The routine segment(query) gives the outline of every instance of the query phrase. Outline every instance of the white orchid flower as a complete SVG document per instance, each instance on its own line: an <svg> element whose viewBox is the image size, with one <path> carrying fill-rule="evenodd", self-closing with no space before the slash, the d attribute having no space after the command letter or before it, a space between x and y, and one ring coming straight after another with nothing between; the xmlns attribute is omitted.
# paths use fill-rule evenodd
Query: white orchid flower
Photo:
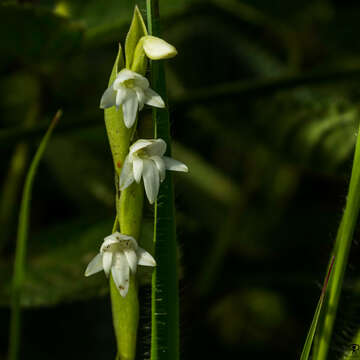
<svg viewBox="0 0 360 360"><path fill-rule="evenodd" d="M153 90L149 86L149 81L141 75L128 69L123 69L118 73L116 78L110 87L106 89L101 99L100 108L105 109L116 105L117 111L121 105L122 107L125 126L130 129L134 124L138 110L140 111L145 104L156 107L161 108L165 107L165 104L161 97Z"/></svg>
<svg viewBox="0 0 360 360"><path fill-rule="evenodd" d="M153 204L158 195L160 184L165 178L166 170L188 172L188 169L186 165L172 158L164 156L166 149L166 144L164 140L160 139L140 139L130 146L129 153L125 159L123 167L120 176L120 190L122 191L134 182L140 183L142 177L143 178L146 194L150 204Z"/></svg>
<svg viewBox="0 0 360 360"><path fill-rule="evenodd" d="M139 247L136 241L133 237L116 232L106 237L105 237L100 249L100 253L93 258L88 265L85 272L85 276L89 276L101 271L102 269L108 277L110 272L110 270L114 281L122 297L125 297L129 288L130 272L135 274L137 269L137 265L150 266L156 266L156 262L150 253Z"/></svg>

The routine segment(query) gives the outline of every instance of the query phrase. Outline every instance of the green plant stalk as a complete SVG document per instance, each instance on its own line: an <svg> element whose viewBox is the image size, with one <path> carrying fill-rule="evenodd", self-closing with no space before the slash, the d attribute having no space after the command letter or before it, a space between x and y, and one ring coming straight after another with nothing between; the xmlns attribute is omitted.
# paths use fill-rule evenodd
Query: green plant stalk
<svg viewBox="0 0 360 360"><path fill-rule="evenodd" d="M10 162L9 170L8 170L1 193L0 200L0 227L2 230L2 235L0 241L0 251L3 249L13 229L13 224L15 220L15 213L19 199L23 180L28 161L28 144L21 142L16 145L16 146ZM24 124L26 126L33 125L38 114L38 105L34 104L28 111Z"/></svg>
<svg viewBox="0 0 360 360"><path fill-rule="evenodd" d="M123 360L130 360L135 358L136 350L137 332L139 317L138 287L136 276L132 274L130 278L130 284L128 293L125 298L121 296L111 276L110 279L110 291L112 302L113 321L114 325L119 357ZM120 228L122 233L133 236L135 239L139 239L141 226L143 207L143 189L142 184L134 183L122 192L118 204L118 212Z"/></svg>
<svg viewBox="0 0 360 360"><path fill-rule="evenodd" d="M138 240L140 235L143 205L143 189L141 185L135 183L120 193L119 186L119 178L123 164L128 153L131 140L134 135L137 122L133 128L129 129L124 125L122 109L116 110L115 106L105 110L105 122L114 164L115 172L116 204L116 211L121 233L132 236ZM110 276L110 290L112 306L113 321L118 349L117 353L119 358L123 360L131 360L135 359L136 351L137 331L139 318L139 312L138 289L136 275L131 273L129 289L127 295L123 298L120 294L113 280L112 276ZM125 42L126 66L134 71L145 71L147 60L143 58L132 67L134 55L135 46L138 40L147 33L139 8L135 7L133 19ZM119 70L123 69L125 65L121 46L119 46L119 50L111 73L108 85L110 86L114 81ZM117 228L115 224L113 230Z"/></svg>
<svg viewBox="0 0 360 360"><path fill-rule="evenodd" d="M360 136L357 136L354 159L347 200L342 222L339 228L339 235L336 240L334 251L335 258L336 258L333 271L333 275L329 285L329 294L324 321L319 337L319 341L316 354L314 358L318 360L326 360L328 352L341 293L341 292L350 249L355 227L358 217L360 206Z"/></svg>
<svg viewBox="0 0 360 360"><path fill-rule="evenodd" d="M168 173L160 188L158 199L155 204L154 235L156 267L152 279L152 327L151 350L151 360L177 360L179 356L179 310L177 253L175 223L175 214L172 176ZM167 155L171 156L169 113L167 109L154 109L153 114L155 133L155 137L162 138L167 144ZM163 63L158 61L151 64L151 70L152 88L160 94L167 104L165 77ZM150 35L160 36L159 25L159 4L157 0L146 0L147 9L148 29Z"/></svg>
<svg viewBox="0 0 360 360"><path fill-rule="evenodd" d="M39 146L28 171L25 182L20 209L19 216L17 239L16 245L14 269L12 284L11 305L10 331L9 348L9 360L16 360L19 358L20 342L21 318L21 299L22 291L25 275L25 265L27 245L27 241L29 222L31 195L34 178L36 174L38 166L54 128L61 116L61 111L58 111L51 123Z"/></svg>

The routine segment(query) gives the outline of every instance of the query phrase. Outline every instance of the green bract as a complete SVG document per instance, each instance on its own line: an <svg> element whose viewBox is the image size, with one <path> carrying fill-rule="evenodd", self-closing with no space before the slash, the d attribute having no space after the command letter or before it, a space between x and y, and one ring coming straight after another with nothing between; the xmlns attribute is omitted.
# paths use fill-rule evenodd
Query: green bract
<svg viewBox="0 0 360 360"><path fill-rule="evenodd" d="M134 59L134 55L136 47L138 42L142 37L147 35L147 30L143 19L138 7L135 6L134 14L130 28L126 38L125 45L126 67L135 71L132 66Z"/></svg>

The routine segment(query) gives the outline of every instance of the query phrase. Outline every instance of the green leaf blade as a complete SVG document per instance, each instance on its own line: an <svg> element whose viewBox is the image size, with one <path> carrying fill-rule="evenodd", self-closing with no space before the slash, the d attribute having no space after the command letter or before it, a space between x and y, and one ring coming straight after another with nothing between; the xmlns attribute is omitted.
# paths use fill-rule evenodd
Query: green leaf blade
<svg viewBox="0 0 360 360"><path fill-rule="evenodd" d="M28 232L31 195L32 188L37 169L52 133L61 115L61 111L58 111L45 134L33 159L26 177L19 215L18 232L17 237L13 279L12 286L11 309L9 355L9 360L15 360L19 358L20 336L20 324L21 316L20 311L21 293L25 275L25 264L27 245L27 236Z"/></svg>
<svg viewBox="0 0 360 360"><path fill-rule="evenodd" d="M147 30L145 24L138 6L135 6L134 13L130 28L126 38L125 45L126 68L131 69L133 63L135 50L139 40L143 37L147 35Z"/></svg>

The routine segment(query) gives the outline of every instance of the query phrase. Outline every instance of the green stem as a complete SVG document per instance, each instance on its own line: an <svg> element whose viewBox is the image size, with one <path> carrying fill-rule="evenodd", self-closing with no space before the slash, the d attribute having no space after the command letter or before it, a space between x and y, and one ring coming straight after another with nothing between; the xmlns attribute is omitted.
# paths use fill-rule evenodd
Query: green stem
<svg viewBox="0 0 360 360"><path fill-rule="evenodd" d="M10 235L13 231L13 225L15 220L15 216L18 209L17 205L19 201L20 194L28 161L28 144L21 142L16 145L16 146L10 162L10 165L6 175L0 198L0 228L2 229L2 233L0 241L0 251L3 249ZM24 126L28 127L33 125L38 115L38 105L34 104L29 110L24 122Z"/></svg>
<svg viewBox="0 0 360 360"><path fill-rule="evenodd" d="M157 265L153 274L152 285L152 323L151 360L177 360L179 356L179 314L178 281L177 251L175 225L175 214L172 176L168 173L160 188L158 199L155 204L154 234L155 254ZM169 113L167 109L154 109L153 114L155 133L155 138L162 138L167 144L167 155L171 156ZM160 94L167 104L164 67L161 61L151 62L151 70L152 88ZM149 35L160 36L159 23L159 5L158 0L146 0Z"/></svg>
<svg viewBox="0 0 360 360"><path fill-rule="evenodd" d="M53 130L61 115L61 111L58 111L50 125L38 148L28 171L25 182L21 204L19 216L18 230L15 254L14 273L12 283L11 306L10 331L9 348L9 360L16 360L19 358L20 342L21 316L21 298L25 274L25 266L27 243L31 195L32 187L37 168Z"/></svg>
<svg viewBox="0 0 360 360"><path fill-rule="evenodd" d="M319 339L316 356L314 357L318 360L326 360L332 335L335 320L340 298L347 262L355 227L357 221L360 208L360 136L357 137L354 159L347 200L342 222L339 228L334 250L335 260L333 275L330 281L328 301L326 303L326 312Z"/></svg>

